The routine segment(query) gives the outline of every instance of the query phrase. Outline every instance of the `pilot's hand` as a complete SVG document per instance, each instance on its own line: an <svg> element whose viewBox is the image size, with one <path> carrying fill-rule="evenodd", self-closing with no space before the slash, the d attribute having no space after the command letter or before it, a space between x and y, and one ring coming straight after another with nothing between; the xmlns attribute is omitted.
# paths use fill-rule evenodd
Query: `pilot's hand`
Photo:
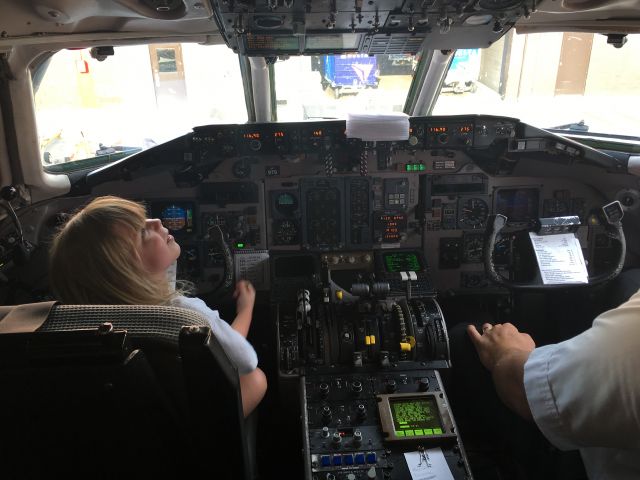
<svg viewBox="0 0 640 480"><path fill-rule="evenodd" d="M238 314L242 312L247 311L251 312L253 308L255 301L255 290L253 286L248 280L242 280L237 283L233 296L236 300L236 311Z"/></svg>
<svg viewBox="0 0 640 480"><path fill-rule="evenodd" d="M467 331L477 351L482 363L489 371L493 371L496 365L504 355L514 351L523 351L529 353L536 348L535 343L529 334L519 332L517 328L510 323L492 325L488 323L482 324L482 334L478 332L477 328L473 325L467 325Z"/></svg>

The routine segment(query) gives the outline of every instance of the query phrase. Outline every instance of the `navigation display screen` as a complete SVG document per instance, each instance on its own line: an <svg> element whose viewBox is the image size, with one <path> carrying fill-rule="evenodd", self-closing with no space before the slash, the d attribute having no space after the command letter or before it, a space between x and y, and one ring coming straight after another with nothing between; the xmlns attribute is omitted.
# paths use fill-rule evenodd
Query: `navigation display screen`
<svg viewBox="0 0 640 480"><path fill-rule="evenodd" d="M385 270L392 273L404 271L410 271L417 272L422 271L424 267L420 258L416 252L389 252L383 254L383 258Z"/></svg>
<svg viewBox="0 0 640 480"><path fill-rule="evenodd" d="M171 203L155 205L153 209L153 214L159 218L164 226L173 234L180 233L193 233L195 228L194 215L194 205L190 203L175 202L177 203Z"/></svg>
<svg viewBox="0 0 640 480"><path fill-rule="evenodd" d="M393 398L389 400L394 428L397 436L433 435L443 434L443 425L435 398L431 396L416 398Z"/></svg>
<svg viewBox="0 0 640 480"><path fill-rule="evenodd" d="M495 212L506 216L508 223L521 222L525 222L534 219L538 217L538 212L539 196L538 189L534 188L520 188L516 189L504 189L498 190L496 197L496 205Z"/></svg>

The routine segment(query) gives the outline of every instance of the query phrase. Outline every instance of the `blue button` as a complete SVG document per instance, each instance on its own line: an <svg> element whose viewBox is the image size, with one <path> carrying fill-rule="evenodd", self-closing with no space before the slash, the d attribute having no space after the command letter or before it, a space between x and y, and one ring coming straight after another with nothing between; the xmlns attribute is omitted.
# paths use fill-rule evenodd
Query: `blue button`
<svg viewBox="0 0 640 480"><path fill-rule="evenodd" d="M355 463L358 464L364 464L365 462L365 454L361 453L357 453L355 456Z"/></svg>
<svg viewBox="0 0 640 480"><path fill-rule="evenodd" d="M377 454L374 452L369 452L368 454L367 452L366 459L367 463L372 464L377 463Z"/></svg>
<svg viewBox="0 0 640 480"><path fill-rule="evenodd" d="M333 464L334 466L338 466L342 465L342 456L340 455L334 455L333 458Z"/></svg>
<svg viewBox="0 0 640 480"><path fill-rule="evenodd" d="M351 454L346 454L348 455L343 455L343 461L345 465L353 465L354 461L353 455Z"/></svg>
<svg viewBox="0 0 640 480"><path fill-rule="evenodd" d="M329 455L322 455L321 458L321 465L324 467L330 466L331 464L331 459Z"/></svg>

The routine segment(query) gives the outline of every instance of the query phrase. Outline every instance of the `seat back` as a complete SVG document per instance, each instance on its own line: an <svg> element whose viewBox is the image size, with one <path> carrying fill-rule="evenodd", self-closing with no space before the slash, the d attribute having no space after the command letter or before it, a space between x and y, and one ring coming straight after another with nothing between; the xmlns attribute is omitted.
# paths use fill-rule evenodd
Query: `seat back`
<svg viewBox="0 0 640 480"><path fill-rule="evenodd" d="M152 475L189 477L202 474L223 478L251 478L253 474L245 433L237 372L211 332L206 319L192 311L178 308L149 306L78 306L56 305L39 331L29 333L0 334L0 424L2 429L0 473L1 478L32 478L85 475L94 478Z"/></svg>

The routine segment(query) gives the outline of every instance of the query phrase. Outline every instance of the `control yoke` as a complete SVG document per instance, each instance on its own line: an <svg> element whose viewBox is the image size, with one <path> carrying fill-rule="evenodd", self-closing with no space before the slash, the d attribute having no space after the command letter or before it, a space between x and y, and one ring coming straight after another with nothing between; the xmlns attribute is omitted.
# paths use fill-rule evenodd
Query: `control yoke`
<svg viewBox="0 0 640 480"><path fill-rule="evenodd" d="M613 268L606 272L595 276L589 276L587 284L559 284L555 285L543 284L539 272L535 280L529 283L516 282L503 277L496 269L494 258L494 250L499 233L506 227L508 219L505 215L497 214L488 218L484 241L484 265L486 274L491 281L511 289L556 289L587 285L591 286L613 280L622 270L626 254L626 243L621 221L623 212L620 202L615 201L602 207L600 214L601 222L606 229L606 233L609 237L618 241L620 245L620 252ZM542 219L536 225L541 229L553 219Z"/></svg>

